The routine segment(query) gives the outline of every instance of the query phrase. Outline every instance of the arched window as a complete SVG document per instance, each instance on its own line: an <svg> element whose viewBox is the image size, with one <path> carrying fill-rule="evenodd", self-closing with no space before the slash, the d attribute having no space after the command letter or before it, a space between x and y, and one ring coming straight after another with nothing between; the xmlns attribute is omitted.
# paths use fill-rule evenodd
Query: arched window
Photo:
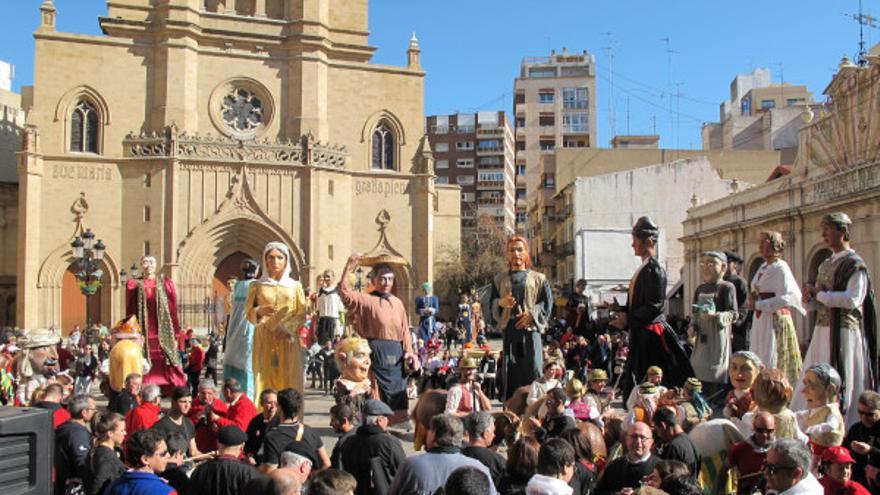
<svg viewBox="0 0 880 495"><path fill-rule="evenodd" d="M99 153L99 148L98 144L100 120L98 112L95 106L89 100L81 99L75 106L71 116L70 151L78 152Z"/></svg>
<svg viewBox="0 0 880 495"><path fill-rule="evenodd" d="M394 159L395 139L393 133L388 125L383 120L375 129L372 136L372 169L394 170Z"/></svg>

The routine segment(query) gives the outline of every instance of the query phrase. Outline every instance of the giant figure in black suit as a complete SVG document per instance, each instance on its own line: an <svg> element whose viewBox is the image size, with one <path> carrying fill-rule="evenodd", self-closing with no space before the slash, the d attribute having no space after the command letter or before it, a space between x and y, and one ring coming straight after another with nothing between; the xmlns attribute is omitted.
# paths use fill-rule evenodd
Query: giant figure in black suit
<svg viewBox="0 0 880 495"><path fill-rule="evenodd" d="M656 365L661 367L664 372L663 384L667 387L680 387L694 373L686 354L674 332L665 319L667 276L655 257L659 229L650 217L640 217L632 231L634 254L642 258L643 262L631 280L626 307L616 320L611 323L615 327L629 330L629 352L625 371L622 379L623 397L628 397L631 391L646 374L648 367Z"/></svg>

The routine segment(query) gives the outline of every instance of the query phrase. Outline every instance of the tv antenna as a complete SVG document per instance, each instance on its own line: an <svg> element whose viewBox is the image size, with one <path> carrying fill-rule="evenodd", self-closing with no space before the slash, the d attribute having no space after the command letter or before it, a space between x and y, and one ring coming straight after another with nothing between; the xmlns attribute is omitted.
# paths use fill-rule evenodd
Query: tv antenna
<svg viewBox="0 0 880 495"><path fill-rule="evenodd" d="M865 26L876 29L880 29L877 18L863 13L862 0L859 0L859 10L858 14L842 13L844 16L849 17L854 20L859 24L859 39L858 66L864 66L867 62L866 58L867 52L865 47L864 34L864 30Z"/></svg>

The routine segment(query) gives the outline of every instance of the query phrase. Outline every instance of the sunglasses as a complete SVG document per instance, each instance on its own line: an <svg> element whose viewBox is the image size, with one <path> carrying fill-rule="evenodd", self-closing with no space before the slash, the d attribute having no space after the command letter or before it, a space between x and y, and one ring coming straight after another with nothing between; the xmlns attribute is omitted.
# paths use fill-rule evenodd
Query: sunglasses
<svg viewBox="0 0 880 495"><path fill-rule="evenodd" d="M859 409L858 411L858 415L861 416L873 416L875 415L877 411L867 411Z"/></svg>
<svg viewBox="0 0 880 495"><path fill-rule="evenodd" d="M776 431L774 430L776 429L760 428L756 428L753 430L757 433L764 434L771 434Z"/></svg>
<svg viewBox="0 0 880 495"><path fill-rule="evenodd" d="M785 466L769 463L764 463L763 469L767 474L771 476L776 475L777 471L784 470L793 470L797 468L797 466Z"/></svg>

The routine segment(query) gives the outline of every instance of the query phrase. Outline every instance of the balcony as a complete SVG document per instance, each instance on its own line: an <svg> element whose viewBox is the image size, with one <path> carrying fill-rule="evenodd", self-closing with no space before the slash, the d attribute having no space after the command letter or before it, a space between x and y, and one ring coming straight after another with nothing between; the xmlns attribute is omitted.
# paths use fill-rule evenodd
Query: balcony
<svg viewBox="0 0 880 495"><path fill-rule="evenodd" d="M491 197L489 198L478 198L477 201L478 205L498 205L504 203L504 198L502 197L497 198Z"/></svg>
<svg viewBox="0 0 880 495"><path fill-rule="evenodd" d="M504 189L504 181L477 181L477 185L479 188L490 189Z"/></svg>
<svg viewBox="0 0 880 495"><path fill-rule="evenodd" d="M556 219L559 221L565 220L573 213L573 207L570 203L559 210L556 215Z"/></svg>
<svg viewBox="0 0 880 495"><path fill-rule="evenodd" d="M575 245L574 241L569 241L562 244L560 251L560 256L570 256L574 255L575 251Z"/></svg>
<svg viewBox="0 0 880 495"><path fill-rule="evenodd" d="M477 156L482 156L502 154L504 150L503 146L487 146L477 147L476 150Z"/></svg>
<svg viewBox="0 0 880 495"><path fill-rule="evenodd" d="M448 134L450 129L448 125L444 126L440 126L436 125L431 127L431 133L436 134Z"/></svg>
<svg viewBox="0 0 880 495"><path fill-rule="evenodd" d="M503 127L495 125L488 125L482 124L477 127L477 136L493 137L503 135L504 131Z"/></svg>

